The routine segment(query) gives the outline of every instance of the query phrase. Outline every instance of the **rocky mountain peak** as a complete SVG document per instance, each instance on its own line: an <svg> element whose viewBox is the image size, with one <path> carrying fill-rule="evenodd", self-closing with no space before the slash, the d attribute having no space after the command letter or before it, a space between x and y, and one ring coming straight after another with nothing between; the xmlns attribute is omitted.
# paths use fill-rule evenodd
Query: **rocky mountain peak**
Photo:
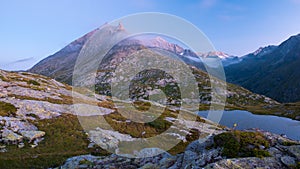
<svg viewBox="0 0 300 169"><path fill-rule="evenodd" d="M211 51L207 53L198 53L199 56L204 57L217 57L221 59L225 59L233 57L233 56L220 51Z"/></svg>
<svg viewBox="0 0 300 169"><path fill-rule="evenodd" d="M271 45L265 47L261 47L254 52L253 53L254 56L261 56L267 54L271 52L277 48L277 46Z"/></svg>
<svg viewBox="0 0 300 169"><path fill-rule="evenodd" d="M125 28L121 22L120 22L117 27L117 31L125 31Z"/></svg>

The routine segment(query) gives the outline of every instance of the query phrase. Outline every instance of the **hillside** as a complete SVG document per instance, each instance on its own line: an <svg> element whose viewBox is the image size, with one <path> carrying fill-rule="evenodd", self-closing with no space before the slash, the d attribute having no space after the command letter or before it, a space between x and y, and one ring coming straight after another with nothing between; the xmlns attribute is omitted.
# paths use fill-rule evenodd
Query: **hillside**
<svg viewBox="0 0 300 169"><path fill-rule="evenodd" d="M282 43L278 46L270 46L263 48L261 48L255 52L242 57L240 58L242 59L239 63L230 65L225 68L226 75L228 82L240 85L248 89L253 92L265 95L271 98L280 102L296 102L300 100L300 76L299 72L300 58L300 34L291 37Z"/></svg>
<svg viewBox="0 0 300 169"><path fill-rule="evenodd" d="M143 137L147 138L160 133L174 123L172 119L176 117L177 112L174 110L166 109L161 117L154 121L145 124L132 122L129 122L120 115L110 99L105 96L96 95L97 100L77 93L72 93L72 87L66 85L44 76L23 72L8 72L0 70L0 89L1 93L0 102L0 131L1 141L0 168L38 168L42 166L47 167L62 165L64 160L69 157L82 154L105 155L110 153L97 145L107 146L112 148L128 140L133 141L141 136L141 133L145 132ZM194 126L191 124L182 128L181 132L177 131L176 127L165 133L180 143L169 151L174 154L182 152L188 143L200 137L204 137L215 130L217 134L223 129L212 123L198 117L196 117L198 125ZM79 107L84 105L89 105L91 109L96 106L99 110L99 114L83 111L75 111L77 106ZM116 131L112 131L96 121L98 116L104 117L105 119ZM188 119L193 116L195 117L194 113L184 112L183 117ZM112 140L98 140L98 138L102 138L103 133ZM84 124L84 120L88 120L89 127L83 129ZM191 131L183 132L188 127Z"/></svg>
<svg viewBox="0 0 300 169"><path fill-rule="evenodd" d="M210 94L211 87L210 80L207 74L199 69L204 69L203 64L199 63L199 59L195 61L196 54L175 44L170 43L160 37L157 37L146 40L142 40L137 38L132 38L126 39L113 47L106 55L100 64L96 76L96 81L83 80L83 83L87 83L86 85L96 84L96 91L100 94L107 95L111 94L110 87L110 83L114 70L118 67L116 66L127 58L125 57L146 49L153 51L169 57L187 63L197 79L200 93L199 100L202 104L200 109L208 109L211 97ZM95 30L76 40L64 48L53 55L46 58L29 70L29 71L51 77L59 81L71 84L72 78L72 74L74 70L75 62L82 47L87 40L97 30ZM254 113L267 114L272 114L285 116L296 119L300 119L299 110L287 110L277 102L269 98L262 95L255 94L243 88L227 83L228 92L226 94L227 99L226 106L227 108L248 110ZM144 84L140 88L139 93L135 93L135 95L141 96L146 93L147 86L152 88L150 89L158 88L162 89L162 86L157 86L158 81L159 81L169 79L174 83L169 76L165 78L158 72L141 72L143 75L139 78ZM115 26L106 25L106 32L103 32L102 41L107 40L116 35L126 33L126 31L122 25L114 27ZM164 91L169 90L168 93L172 95L177 93L176 90L170 90L164 87ZM82 67L88 69L91 62L87 60ZM154 78L149 78L151 74ZM237 57L228 57L234 59ZM73 47L77 45L77 49Z"/></svg>
<svg viewBox="0 0 300 169"><path fill-rule="evenodd" d="M73 95L71 87L44 76L23 72L9 72L0 70L0 89L1 93L0 102L0 168L51 168L60 166L64 168L104 168L113 166L117 168L159 167L166 168L181 168L185 166L204 167L208 168L220 166L230 168L237 166L245 168L269 166L273 168L286 168L299 166L300 156L299 158L300 143L275 134L259 130L233 131L201 118L197 117L194 126L192 122L176 119L177 110L166 109L159 118L151 122L142 124L127 120L120 115L109 97L99 95L95 95L97 99L85 96L76 92L84 89L75 89ZM172 140L178 141L177 145L168 151L154 157L140 158L130 158L113 154L100 147L114 148L122 144L134 143L140 139L145 139L144 145L147 139L160 134L161 135L167 134L170 138L167 142L160 140L157 145L168 143ZM96 106L100 110L99 114L83 111L74 111L76 106L82 105ZM156 148L150 148L141 150L137 155L143 156L162 151ZM115 130L109 129L102 125L97 125L97 120L101 115ZM189 119L195 114L191 112L185 110L180 118ZM88 120L90 127L82 129L82 120ZM161 105L152 103L157 112ZM199 142L199 138L207 138L203 143ZM139 105L142 109L147 107L147 105ZM163 133L168 128L173 129ZM236 149L231 149L232 145ZM105 137L110 139L101 139Z"/></svg>

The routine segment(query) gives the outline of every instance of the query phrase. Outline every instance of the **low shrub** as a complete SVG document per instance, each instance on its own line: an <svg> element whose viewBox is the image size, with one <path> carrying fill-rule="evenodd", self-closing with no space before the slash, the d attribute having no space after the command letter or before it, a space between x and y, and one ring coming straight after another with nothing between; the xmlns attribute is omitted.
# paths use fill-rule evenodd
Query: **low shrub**
<svg viewBox="0 0 300 169"><path fill-rule="evenodd" d="M38 86L42 85L40 83L34 80L30 80L26 82L28 83L26 84L29 84L30 86L30 84Z"/></svg>
<svg viewBox="0 0 300 169"><path fill-rule="evenodd" d="M16 114L17 109L16 108L15 106L9 103L3 102L0 101L0 116L15 116Z"/></svg>
<svg viewBox="0 0 300 169"><path fill-rule="evenodd" d="M267 157L271 155L263 148L267 148L269 147L269 143L266 139L261 133L257 132L234 131L232 131L232 132L228 132L220 134L214 137L214 143L216 147L223 147L222 154L222 156L225 156L229 158L244 157Z"/></svg>

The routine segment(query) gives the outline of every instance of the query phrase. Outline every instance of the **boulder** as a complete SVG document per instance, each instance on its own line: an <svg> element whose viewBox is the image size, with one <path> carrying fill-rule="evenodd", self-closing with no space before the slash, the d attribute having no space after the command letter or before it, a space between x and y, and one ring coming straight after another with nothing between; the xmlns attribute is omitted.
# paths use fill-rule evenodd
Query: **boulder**
<svg viewBox="0 0 300 169"><path fill-rule="evenodd" d="M296 164L296 162L294 158L289 156L284 156L280 158L281 162L284 164L288 167L295 166Z"/></svg>
<svg viewBox="0 0 300 169"><path fill-rule="evenodd" d="M45 132L43 131L20 131L20 134L25 138L29 140L29 142L30 142L36 139L43 137L45 134Z"/></svg>
<svg viewBox="0 0 300 169"><path fill-rule="evenodd" d="M2 134L2 140L7 143L10 143L17 144L17 143L22 141L23 137L23 136L17 134L10 130L5 128L6 129L3 129L1 136Z"/></svg>

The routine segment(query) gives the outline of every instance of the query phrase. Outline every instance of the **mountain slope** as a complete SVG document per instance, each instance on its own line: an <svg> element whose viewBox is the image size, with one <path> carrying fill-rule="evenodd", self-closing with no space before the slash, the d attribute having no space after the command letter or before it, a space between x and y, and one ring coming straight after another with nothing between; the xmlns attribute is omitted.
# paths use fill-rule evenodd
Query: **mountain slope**
<svg viewBox="0 0 300 169"><path fill-rule="evenodd" d="M88 39L88 38L92 36L97 29L93 31L74 41L59 51L52 55L44 59L30 69L29 72L35 73L43 75L54 78L59 81L65 82L71 84L72 79L72 75L75 63L81 49Z"/></svg>
<svg viewBox="0 0 300 169"><path fill-rule="evenodd" d="M232 83L238 84L254 92L265 95L274 99L281 102L295 102L300 100L300 55L300 33L299 35L293 36L278 46L271 46L264 48L262 48L255 52L242 57L242 61L237 64L235 64L225 67L226 76L228 81Z"/></svg>
<svg viewBox="0 0 300 169"><path fill-rule="evenodd" d="M197 101L201 103L201 109L208 109L210 105L211 93L210 79L206 72L199 70L204 68L203 64L199 63L199 59L197 58L197 54L189 50L168 42L160 37L144 40L133 37L124 40L114 46L106 55L100 64L96 76L96 81L84 80L80 83L95 86L96 91L100 94L107 95L111 95L111 81L118 64L125 60L129 55L137 53L145 49L149 49L155 53L159 53L187 63L194 74L198 83L200 95ZM250 111L254 113L280 115L296 119L300 119L299 112L296 108L287 108L288 106L283 106L277 102L267 97L253 93L245 89L228 83L227 86L228 91L226 95L227 99L226 108L237 109L242 109ZM158 71L150 71L142 72L133 79L133 82L143 82L141 83L135 83L136 87L135 90L131 90L131 99L136 99L141 98L146 99L148 98L149 90L153 90L157 88L161 89L168 94L170 98L179 98L176 83L171 77L164 76ZM79 49L78 47L76 50L76 55L67 53L64 56L64 49L56 54L45 59L28 71L44 74L60 81L71 83L72 75L72 70L74 67L76 58L78 57ZM252 74L251 72L258 69L250 70L245 63L253 63L249 65L253 66L257 59L262 62L267 62L266 59L271 57L261 57L259 53L272 54L272 51L277 51L279 47L269 47L243 58L241 64L232 64L228 67L232 68L237 65L237 68L234 72L233 69L226 69L226 72L229 77L229 80L234 81L233 75L246 74L246 79L242 79L242 82L247 80L247 78L251 79ZM122 25L116 26L107 25L106 33L104 30L103 38L110 38L116 34L126 32L126 31ZM68 64L62 64L55 68L58 61L65 58L72 58ZM172 84L171 86L161 86L162 81ZM81 67L88 68L90 62L88 61ZM235 58L221 53L223 56L229 58ZM93 72L90 74L86 74L86 77L93 76ZM168 102L170 103L176 103L176 99L172 102L172 99ZM220 54L220 53L210 53L215 56ZM88 38L88 34L83 37ZM239 66L245 64L245 67ZM122 26L122 30L118 28ZM131 89L134 89L133 85Z"/></svg>
<svg viewBox="0 0 300 169"><path fill-rule="evenodd" d="M183 152L187 145L193 141L206 136L216 130L216 133L224 132L223 128L209 121L196 117L194 126L191 122L185 121L183 124L179 119L174 121L178 112L174 110L165 109L161 117L149 123L137 123L133 121L129 121L119 113L110 98L96 94L96 99L85 96L72 90L72 87L61 83L47 77L25 72L9 72L0 70L0 159L0 168L43 168L56 167L63 164L66 159L73 156L85 154L90 154L103 156L110 153L100 147L116 148L120 144L128 141L133 142L139 139L144 132L142 138L148 138L160 134L169 136L171 140L178 140L178 144L168 152L175 154ZM88 111L75 111L75 107L84 105L95 106L100 112L96 114ZM99 123L98 116L104 117L106 121L112 128L108 128ZM188 119L196 114L184 110L181 118ZM154 104L154 111L161 110L160 105ZM88 120L89 127L86 129L82 120ZM185 130L180 129L175 127L184 126ZM162 133L166 129L170 128L172 124L172 129ZM105 137L116 139L102 139ZM82 91L82 89L74 89L77 91ZM180 123L180 125L173 125L176 123ZM143 143L147 144L146 139Z"/></svg>
<svg viewBox="0 0 300 169"><path fill-rule="evenodd" d="M203 66L198 62L187 58L186 56L197 58L196 54L189 50L184 49L177 45L170 43L159 37L145 41L147 40L142 41L134 37L132 38L126 39L114 46L106 55L99 66L96 80L96 90L101 94L110 95L110 89L109 84L111 81L112 75L118 64L125 60L130 55L144 49L149 49L163 54L178 60L182 60L187 62L197 78L199 83L201 96L199 96L200 102L208 105L211 98L210 91L211 90L208 75L204 72L192 66L194 62L198 68ZM84 42L90 33L72 43L60 51L56 54L45 59L40 63L39 63L31 69L29 71L46 75L59 80L66 83L72 76L71 71L77 56L73 53L70 55L64 52L66 48L78 41ZM233 85L229 85L228 101L227 104L233 106L242 107L246 105L261 105L277 104L277 103L268 98L254 94L246 90ZM56 66L60 59L65 58L72 58L68 64ZM148 72L143 75L144 79L152 79L147 75L154 75L158 78L162 78L161 75L154 72L150 73ZM110 26L108 32L119 29L117 27ZM85 81L81 83L91 83L88 85L94 84L95 82ZM82 67L88 67L89 62L88 62ZM60 77L68 77L67 79L63 79ZM171 91L168 93L177 93ZM111 33L108 37L113 36ZM57 76L57 71L60 74ZM79 51L79 48L75 49ZM75 53L78 55L78 51ZM48 69L49 67L54 69ZM145 92L144 90L139 92Z"/></svg>
<svg viewBox="0 0 300 169"><path fill-rule="evenodd" d="M74 69L75 63L80 51L87 41L98 29L97 29L88 33L82 37L74 41L59 51L52 55L47 57L38 63L28 70L30 72L39 74L47 76L68 84L72 84L72 74ZM166 50L175 54L183 60L190 64L202 69L205 70L204 66L201 61L194 52L183 48L176 44L171 43L160 37L153 37L146 39L131 39L123 43L123 45L128 46L133 45L139 48L131 49L135 51L142 47L153 48L157 48ZM114 36L119 33L123 33L126 34L126 29L120 23L118 26L114 26L106 24L105 27L106 31L102 38L110 38ZM123 54L125 55L127 51L123 50Z"/></svg>

